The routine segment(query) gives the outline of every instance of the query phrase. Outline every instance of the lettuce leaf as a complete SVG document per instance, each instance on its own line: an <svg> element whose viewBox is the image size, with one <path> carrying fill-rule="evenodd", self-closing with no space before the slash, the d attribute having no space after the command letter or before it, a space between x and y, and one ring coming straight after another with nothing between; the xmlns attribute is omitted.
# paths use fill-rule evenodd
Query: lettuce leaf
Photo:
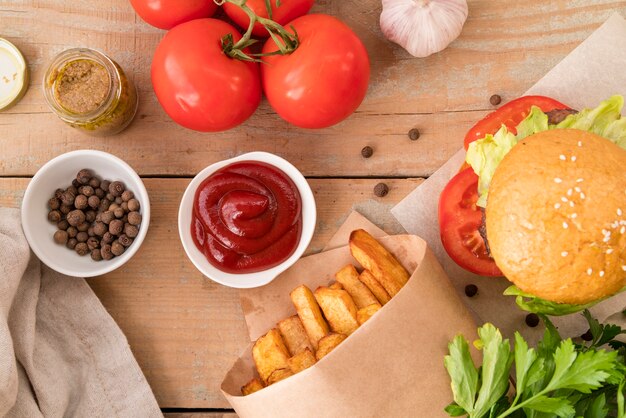
<svg viewBox="0 0 626 418"><path fill-rule="evenodd" d="M594 133L607 139L626 150L626 118L621 118L621 112L624 105L624 98L616 94L593 109L585 109L576 114L570 115L560 123L556 125L550 125L546 114L537 107L533 106L528 116L516 126L517 135L512 133L503 125L495 135L488 135L470 144L467 152L466 161L479 177L478 189L479 195L477 206L485 207L487 202L489 186L496 169L507 153L521 140L536 133L552 129L578 129Z"/></svg>

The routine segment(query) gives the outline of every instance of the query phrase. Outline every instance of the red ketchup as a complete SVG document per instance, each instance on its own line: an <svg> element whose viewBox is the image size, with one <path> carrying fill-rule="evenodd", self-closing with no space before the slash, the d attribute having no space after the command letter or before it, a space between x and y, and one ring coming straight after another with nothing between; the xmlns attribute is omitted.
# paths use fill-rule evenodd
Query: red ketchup
<svg viewBox="0 0 626 418"><path fill-rule="evenodd" d="M219 170L202 182L196 192L193 207L191 232L196 246L213 266L227 273L250 273L265 270L280 264L293 254L299 243L302 230L301 198L296 186L284 172L269 164L253 161L244 161L231 164Z"/></svg>

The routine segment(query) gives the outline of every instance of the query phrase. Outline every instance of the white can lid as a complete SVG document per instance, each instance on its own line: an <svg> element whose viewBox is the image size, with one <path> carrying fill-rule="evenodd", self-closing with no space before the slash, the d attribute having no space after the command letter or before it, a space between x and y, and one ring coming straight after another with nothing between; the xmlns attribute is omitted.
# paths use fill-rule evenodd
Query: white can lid
<svg viewBox="0 0 626 418"><path fill-rule="evenodd" d="M26 62L22 54L12 43L0 37L0 111L9 107L18 102L24 94L28 87L28 70Z"/></svg>

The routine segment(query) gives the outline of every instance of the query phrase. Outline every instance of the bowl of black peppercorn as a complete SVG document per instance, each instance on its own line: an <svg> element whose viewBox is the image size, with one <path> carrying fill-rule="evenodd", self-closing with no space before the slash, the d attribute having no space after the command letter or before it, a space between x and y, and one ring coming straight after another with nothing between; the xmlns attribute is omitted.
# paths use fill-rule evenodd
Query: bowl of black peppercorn
<svg viewBox="0 0 626 418"><path fill-rule="evenodd" d="M138 250L146 236L150 220L150 204L148 194L142 181L135 171L121 159L105 152L90 150L79 150L60 155L47 163L34 175L26 190L21 209L22 226L27 240L34 254L51 269L70 276L83 277L99 276L115 270L127 262Z"/></svg>

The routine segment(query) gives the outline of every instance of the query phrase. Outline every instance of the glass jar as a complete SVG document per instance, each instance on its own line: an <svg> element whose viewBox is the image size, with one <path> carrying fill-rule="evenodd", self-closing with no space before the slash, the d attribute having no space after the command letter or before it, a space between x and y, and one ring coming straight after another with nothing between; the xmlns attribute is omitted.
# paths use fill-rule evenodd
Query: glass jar
<svg viewBox="0 0 626 418"><path fill-rule="evenodd" d="M91 135L104 136L117 134L127 127L135 116L138 105L138 99L135 87L118 64L107 56L95 50L83 48L75 48L63 52L55 57L45 72L44 81L44 94L49 106L57 116L69 125Z"/></svg>

